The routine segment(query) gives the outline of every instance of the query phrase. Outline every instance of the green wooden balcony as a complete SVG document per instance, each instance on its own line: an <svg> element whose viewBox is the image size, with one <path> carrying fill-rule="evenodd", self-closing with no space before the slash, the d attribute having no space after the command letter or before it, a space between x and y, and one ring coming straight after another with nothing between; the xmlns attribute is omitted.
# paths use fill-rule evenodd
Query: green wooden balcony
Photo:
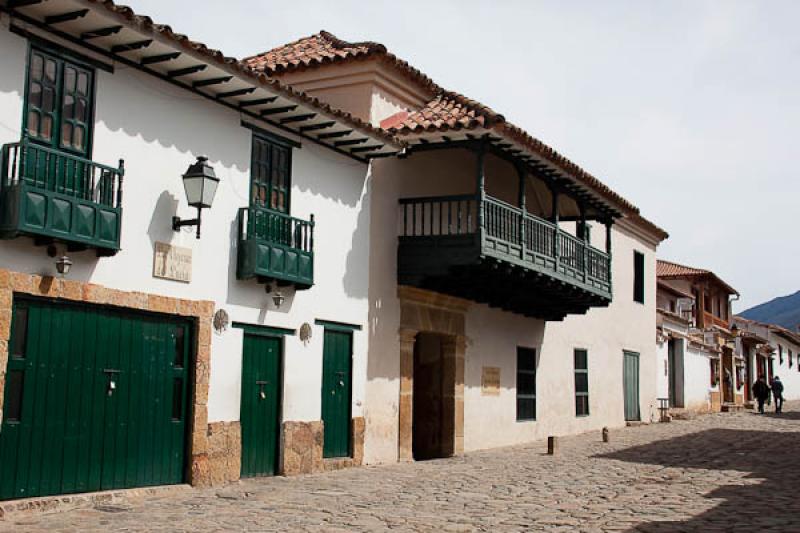
<svg viewBox="0 0 800 533"><path fill-rule="evenodd" d="M275 283L280 286L293 285L299 290L309 289L314 283L314 255L313 248L314 216L308 221L292 217L284 213L263 207L240 208L238 215L238 250L237 279L256 279L261 283Z"/></svg>
<svg viewBox="0 0 800 533"><path fill-rule="evenodd" d="M0 238L10 239L20 236L32 236L37 244L66 243L68 250L96 249L99 256L113 255L120 249L122 182L124 173L122 160L117 168L105 166L69 153L36 144L23 137L22 142L6 144L2 148L0 183Z"/></svg>
<svg viewBox="0 0 800 533"><path fill-rule="evenodd" d="M594 248L550 222L485 194L400 199L401 222L398 256L398 280L400 284L410 285L464 298L528 316L559 321L569 314L582 314L592 307L609 305L611 298L611 266L610 255Z"/></svg>

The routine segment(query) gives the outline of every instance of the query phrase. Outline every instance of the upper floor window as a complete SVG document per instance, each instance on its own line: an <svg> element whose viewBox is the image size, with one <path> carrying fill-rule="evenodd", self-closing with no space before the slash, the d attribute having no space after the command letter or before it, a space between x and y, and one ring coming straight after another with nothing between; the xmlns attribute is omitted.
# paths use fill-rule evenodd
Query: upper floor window
<svg viewBox="0 0 800 533"><path fill-rule="evenodd" d="M783 347L780 345L778 345L779 359L779 364L783 365L783 359L784 361L783 354Z"/></svg>
<svg viewBox="0 0 800 533"><path fill-rule="evenodd" d="M291 177L291 149L283 145L258 134L254 134L252 144L251 181L250 204L256 207L264 207L285 213L289 213L290 201Z"/></svg>
<svg viewBox="0 0 800 533"><path fill-rule="evenodd" d="M517 411L516 415L518 421L536 420L536 349L517 347Z"/></svg>
<svg viewBox="0 0 800 533"><path fill-rule="evenodd" d="M588 352L584 349L574 349L575 402L576 416L585 416L589 415L588 369Z"/></svg>
<svg viewBox="0 0 800 533"><path fill-rule="evenodd" d="M644 303L645 297L644 266L644 254L634 250L634 274L633 297L634 301L640 303Z"/></svg>
<svg viewBox="0 0 800 533"><path fill-rule="evenodd" d="M72 152L88 158L91 150L92 124L92 111L94 104L94 73L92 69L44 51L35 47L31 47L28 65L26 96L24 106L23 129L32 140L53 148Z"/></svg>

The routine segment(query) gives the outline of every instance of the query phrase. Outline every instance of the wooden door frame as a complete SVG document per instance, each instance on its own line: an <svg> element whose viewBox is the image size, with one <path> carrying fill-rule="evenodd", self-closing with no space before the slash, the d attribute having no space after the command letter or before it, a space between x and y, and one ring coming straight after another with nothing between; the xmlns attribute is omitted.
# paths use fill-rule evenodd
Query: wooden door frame
<svg viewBox="0 0 800 533"><path fill-rule="evenodd" d="M417 333L424 332L443 335L448 338L442 343L442 353L446 367L443 372L453 372L455 385L452 392L453 400L453 414L447 413L447 423L453 425L453 440L452 445L453 455L464 454L464 374L466 343L465 326L465 314L471 303L465 300L406 286L399 286L398 290L401 312L399 335L400 352L399 363L400 382L398 420L398 460L402 462L413 462L413 384L414 350Z"/></svg>

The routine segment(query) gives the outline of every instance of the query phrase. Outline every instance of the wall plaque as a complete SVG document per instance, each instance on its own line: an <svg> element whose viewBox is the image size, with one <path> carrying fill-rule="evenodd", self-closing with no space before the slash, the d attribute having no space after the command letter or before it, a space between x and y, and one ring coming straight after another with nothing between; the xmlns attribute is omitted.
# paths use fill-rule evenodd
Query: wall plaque
<svg viewBox="0 0 800 533"><path fill-rule="evenodd" d="M500 394L500 367L482 367L481 388L481 395L489 395L496 396Z"/></svg>
<svg viewBox="0 0 800 533"><path fill-rule="evenodd" d="M153 276L156 277L189 283L191 281L192 259L192 250L189 248L180 247L156 241L155 245L153 271Z"/></svg>

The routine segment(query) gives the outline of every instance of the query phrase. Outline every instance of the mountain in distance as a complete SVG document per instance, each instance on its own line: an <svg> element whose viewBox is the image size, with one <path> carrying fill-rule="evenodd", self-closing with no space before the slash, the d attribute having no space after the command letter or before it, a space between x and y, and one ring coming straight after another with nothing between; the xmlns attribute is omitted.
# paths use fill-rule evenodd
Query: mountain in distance
<svg viewBox="0 0 800 533"><path fill-rule="evenodd" d="M737 314L744 318L761 322L779 325L796 332L800 323L800 290L794 294L775 298L769 301L753 307Z"/></svg>

